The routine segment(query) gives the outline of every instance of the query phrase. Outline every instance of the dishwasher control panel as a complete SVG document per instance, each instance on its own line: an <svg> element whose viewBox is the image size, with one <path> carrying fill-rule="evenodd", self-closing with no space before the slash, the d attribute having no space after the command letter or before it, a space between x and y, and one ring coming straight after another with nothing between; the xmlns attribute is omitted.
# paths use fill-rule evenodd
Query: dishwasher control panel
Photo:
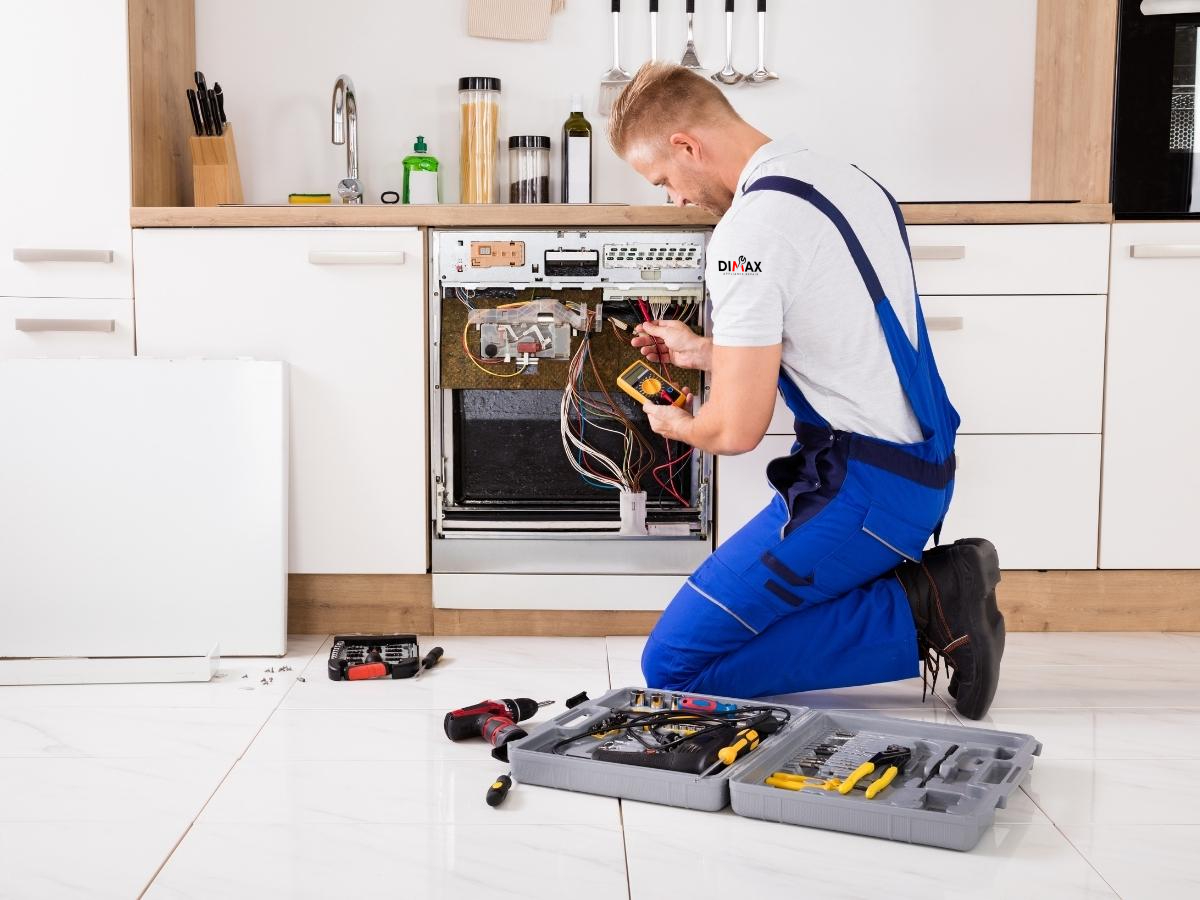
<svg viewBox="0 0 1200 900"><path fill-rule="evenodd" d="M696 284L703 281L708 230L667 229L543 230L503 229L499 230L443 230L436 232L433 262L435 280L447 286L467 288L484 287L558 287L635 286L641 284Z"/></svg>

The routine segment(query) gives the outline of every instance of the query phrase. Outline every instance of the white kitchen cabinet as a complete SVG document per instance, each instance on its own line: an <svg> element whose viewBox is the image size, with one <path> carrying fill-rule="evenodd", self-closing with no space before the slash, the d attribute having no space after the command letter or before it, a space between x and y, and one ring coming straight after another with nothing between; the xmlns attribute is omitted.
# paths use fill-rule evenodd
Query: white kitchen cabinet
<svg viewBox="0 0 1200 900"><path fill-rule="evenodd" d="M0 359L50 357L58 358L79 357L132 357L134 353L134 324L132 299L99 299L0 297Z"/></svg>
<svg viewBox="0 0 1200 900"><path fill-rule="evenodd" d="M1107 294L1109 225L1102 224L1054 224L1050 225L940 225L908 227L918 287L922 295Z"/></svg>
<svg viewBox="0 0 1200 900"><path fill-rule="evenodd" d="M35 3L0 3L0 82L6 86L5 137L0 143L0 190L4 208L0 218L0 296L45 297L131 298L131 236L129 219L131 172L126 0L41 0Z"/></svg>
<svg viewBox="0 0 1200 900"><path fill-rule="evenodd" d="M1106 297L1102 296L933 296L923 299L923 307L937 364L948 393L962 420L960 434L1100 433L1101 427L1104 362Z"/></svg>
<svg viewBox="0 0 1200 900"><path fill-rule="evenodd" d="M953 501L942 532L943 544L960 537L986 537L998 547L1002 567L1009 569L1086 569L1095 567L1100 457L1100 435L959 435L956 450L959 464ZM793 438L769 434L753 452L733 457L720 457L717 466L717 543L727 539L771 501L773 491L764 474L769 460L790 453Z"/></svg>
<svg viewBox="0 0 1200 900"><path fill-rule="evenodd" d="M138 356L279 359L290 364L291 385L290 571L296 573L424 573L427 569L425 330L422 234L413 228L146 229L135 232Z"/></svg>
<svg viewBox="0 0 1200 900"><path fill-rule="evenodd" d="M1197 462L1200 433L1200 357L1195 336L1200 333L1200 223L1134 223L1114 225L1112 244L1112 277L1109 313L1100 558L1101 568L1200 568L1200 531L1195 514L1200 507L1200 466Z"/></svg>
<svg viewBox="0 0 1200 900"><path fill-rule="evenodd" d="M996 545L1002 569L1091 569L1096 567L1100 472L1100 435L959 435L956 444L957 467L954 497L941 534L942 544L964 537L984 537Z"/></svg>

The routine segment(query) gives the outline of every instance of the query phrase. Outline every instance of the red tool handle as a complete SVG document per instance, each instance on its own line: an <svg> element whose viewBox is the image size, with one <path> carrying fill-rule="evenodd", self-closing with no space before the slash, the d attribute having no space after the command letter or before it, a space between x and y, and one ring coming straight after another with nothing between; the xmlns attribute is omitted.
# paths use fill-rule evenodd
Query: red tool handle
<svg viewBox="0 0 1200 900"><path fill-rule="evenodd" d="M365 680L386 677L390 674L387 664L377 662L352 666L347 669L347 680Z"/></svg>

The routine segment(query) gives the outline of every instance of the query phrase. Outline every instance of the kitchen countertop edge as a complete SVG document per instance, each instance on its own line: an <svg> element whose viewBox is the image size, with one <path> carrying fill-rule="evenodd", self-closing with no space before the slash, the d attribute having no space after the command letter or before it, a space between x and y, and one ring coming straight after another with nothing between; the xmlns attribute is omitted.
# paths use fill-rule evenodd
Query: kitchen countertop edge
<svg viewBox="0 0 1200 900"><path fill-rule="evenodd" d="M718 218L694 206L682 209L669 206L527 204L461 205L446 204L433 206L332 206L132 207L130 216L132 228L211 227L497 227L713 226ZM941 203L901 204L906 224L1037 224L1112 223L1112 209L1110 204L1005 202L1001 203Z"/></svg>

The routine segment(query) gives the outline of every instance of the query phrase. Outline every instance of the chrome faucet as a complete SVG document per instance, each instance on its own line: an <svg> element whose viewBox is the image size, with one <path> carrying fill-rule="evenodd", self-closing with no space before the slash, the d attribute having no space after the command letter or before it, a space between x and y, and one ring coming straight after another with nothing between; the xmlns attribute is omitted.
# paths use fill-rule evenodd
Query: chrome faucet
<svg viewBox="0 0 1200 900"><path fill-rule="evenodd" d="M332 99L332 142L336 145L347 144L347 177L339 182L337 192L343 204L362 203L362 188L358 175L357 123L357 107L354 83L348 75L340 74L335 83Z"/></svg>

